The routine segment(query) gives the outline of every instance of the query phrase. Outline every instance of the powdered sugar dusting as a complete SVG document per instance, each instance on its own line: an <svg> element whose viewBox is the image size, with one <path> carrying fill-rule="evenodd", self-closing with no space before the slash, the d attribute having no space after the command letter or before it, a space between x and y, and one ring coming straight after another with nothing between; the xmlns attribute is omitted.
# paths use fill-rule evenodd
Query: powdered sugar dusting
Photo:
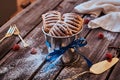
<svg viewBox="0 0 120 80"><path fill-rule="evenodd" d="M29 38L30 39L26 40L26 42L29 46L33 45L35 41L33 40L35 39Z"/></svg>
<svg viewBox="0 0 120 80"><path fill-rule="evenodd" d="M43 50L39 49L39 51L37 47L36 49L38 53L34 54L35 55L29 54L29 56L25 56L24 58L16 59L17 60L13 62L9 65L4 68L10 69L8 71L7 69L7 74L5 75L3 80L10 79L12 80L20 78L20 76L24 77L28 77L26 76L30 75L30 73L36 69L38 66L39 68L39 66L43 61L44 60L46 55L41 54L41 51Z"/></svg>
<svg viewBox="0 0 120 80"><path fill-rule="evenodd" d="M105 38L106 38L110 41L115 39L115 36L113 34L106 32L103 33Z"/></svg>

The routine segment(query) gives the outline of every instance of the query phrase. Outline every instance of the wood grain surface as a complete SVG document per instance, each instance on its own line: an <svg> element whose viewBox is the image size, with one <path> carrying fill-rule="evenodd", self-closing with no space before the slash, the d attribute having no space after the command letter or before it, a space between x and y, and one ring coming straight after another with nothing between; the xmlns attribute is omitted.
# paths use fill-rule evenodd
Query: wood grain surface
<svg viewBox="0 0 120 80"><path fill-rule="evenodd" d="M3 41L0 45L0 59L1 57L0 64L0 80L62 80L68 78L70 78L76 74L78 74L89 69L85 61L81 56L80 60L77 63L70 66L64 65L61 62L61 60L56 61L56 65L49 69L49 65L51 65L51 63L45 61L45 58L48 52L45 44L45 40L44 35L42 31L42 20L41 15L46 12L51 10L55 10L59 11L63 14L69 12L75 12L74 9L75 6L84 2L88 0L36 0L36 1L14 17L4 25L0 28L0 39L4 36L8 29L10 25L16 24L19 29L21 33L21 35L24 39L30 46L26 48L24 48L22 43L18 37L17 36L13 36ZM108 46L111 45L115 46L120 44L120 39L119 41L120 36L119 33L114 33L100 29L102 28L92 30L87 27L87 25L84 25L83 29L79 36L81 37L85 37L86 38L88 43L85 47L79 48L80 52L87 57L94 63L95 63L99 62L105 59L105 54L107 53L111 53L114 55L117 51L117 57L120 57L119 52L114 49L108 49ZM110 69L103 73L99 75L90 74L86 74L81 76L74 80L119 80L120 76L119 72L120 70L120 62L117 63L117 64ZM21 48L17 51L12 51L12 47L15 43L19 44ZM96 35L100 32L103 33L105 37L103 38L105 39L98 39L98 35ZM31 49L34 48L38 51L37 52L36 54L31 54ZM78 14L84 18L85 17L89 15Z"/></svg>

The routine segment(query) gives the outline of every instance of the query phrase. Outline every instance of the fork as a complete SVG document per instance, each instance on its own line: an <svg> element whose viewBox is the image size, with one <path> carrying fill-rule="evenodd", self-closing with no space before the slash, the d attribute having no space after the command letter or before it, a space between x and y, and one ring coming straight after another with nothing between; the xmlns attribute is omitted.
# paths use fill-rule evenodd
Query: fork
<svg viewBox="0 0 120 80"><path fill-rule="evenodd" d="M10 27L5 35L1 40L0 38L0 43L5 39L8 37L12 36L13 32L14 34L15 28L15 27L10 26Z"/></svg>
<svg viewBox="0 0 120 80"><path fill-rule="evenodd" d="M16 25L14 25L12 26L16 28L15 29L14 35L18 35L19 39L20 38L23 43L23 44L24 47L28 47L29 46L23 39L20 34L20 32Z"/></svg>

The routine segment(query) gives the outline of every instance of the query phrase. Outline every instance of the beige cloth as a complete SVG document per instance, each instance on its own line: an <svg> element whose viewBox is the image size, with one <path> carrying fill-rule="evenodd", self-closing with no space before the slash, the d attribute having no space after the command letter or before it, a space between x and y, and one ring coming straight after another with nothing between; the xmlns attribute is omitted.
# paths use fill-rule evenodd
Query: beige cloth
<svg viewBox="0 0 120 80"><path fill-rule="evenodd" d="M85 13L95 15L96 17L100 15L101 11L102 12L106 15L97 18L93 20L92 20L88 23L88 27L91 28L96 28L100 27L106 30L114 32L120 32L120 0L92 0L85 2L79 5L74 8L75 10L76 11L80 13L87 14Z"/></svg>

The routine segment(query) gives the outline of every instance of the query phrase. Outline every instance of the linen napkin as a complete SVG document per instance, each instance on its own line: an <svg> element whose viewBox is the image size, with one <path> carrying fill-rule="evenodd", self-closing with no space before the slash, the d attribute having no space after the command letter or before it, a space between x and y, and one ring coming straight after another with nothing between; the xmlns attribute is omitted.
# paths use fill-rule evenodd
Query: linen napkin
<svg viewBox="0 0 120 80"><path fill-rule="evenodd" d="M79 5L78 5L74 8L76 12L86 14L90 14L96 16L97 18L93 20L92 20L88 23L88 27L91 28L96 28L100 27L106 30L113 32L120 32L120 0L91 0L86 2L85 2ZM101 16L102 17L98 17L99 16L102 11L105 15Z"/></svg>

